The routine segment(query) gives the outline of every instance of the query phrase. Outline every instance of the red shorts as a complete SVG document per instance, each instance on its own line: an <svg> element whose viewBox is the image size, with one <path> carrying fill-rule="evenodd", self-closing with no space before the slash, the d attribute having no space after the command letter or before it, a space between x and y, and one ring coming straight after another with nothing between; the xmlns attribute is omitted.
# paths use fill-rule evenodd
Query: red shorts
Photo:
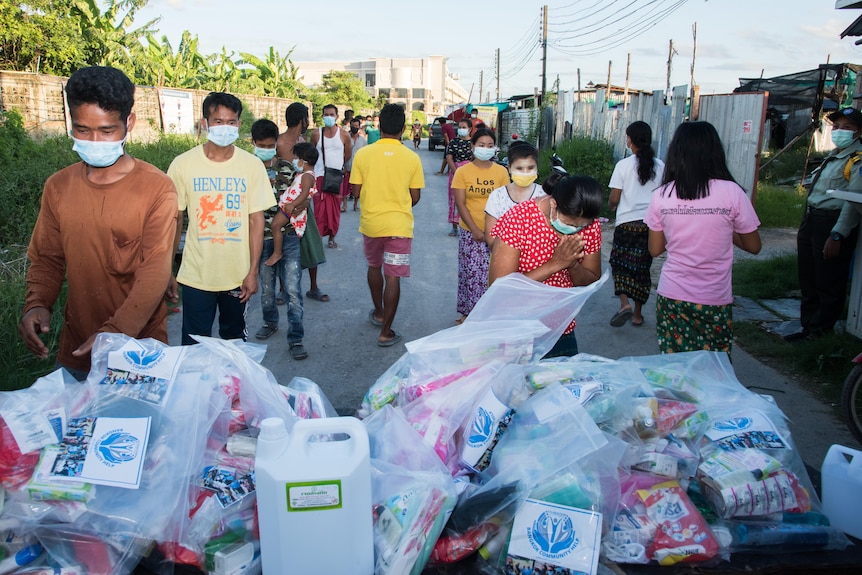
<svg viewBox="0 0 862 575"><path fill-rule="evenodd" d="M410 277L410 271L409 258L412 246L412 238L402 237L373 237L363 236L363 243L364 253L369 267L376 268L383 267L384 276L399 277Z"/></svg>

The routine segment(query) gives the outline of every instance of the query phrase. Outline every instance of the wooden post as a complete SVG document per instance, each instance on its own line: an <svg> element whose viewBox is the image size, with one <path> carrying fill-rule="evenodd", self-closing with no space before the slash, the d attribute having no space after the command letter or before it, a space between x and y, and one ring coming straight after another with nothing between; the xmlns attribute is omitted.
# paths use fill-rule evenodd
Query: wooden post
<svg viewBox="0 0 862 575"><path fill-rule="evenodd" d="M499 103L500 99L500 48L498 48L496 52L496 99Z"/></svg>
<svg viewBox="0 0 862 575"><path fill-rule="evenodd" d="M612 61L609 61L608 68L607 87L605 95L605 103L608 104L609 100L611 85L611 77L612 65Z"/></svg>
<svg viewBox="0 0 862 575"><path fill-rule="evenodd" d="M478 94L479 98L479 102L481 103L482 102L483 90L484 86L483 85L483 75L484 71L480 69L479 88Z"/></svg>
<svg viewBox="0 0 862 575"><path fill-rule="evenodd" d="M548 27L548 6L544 4L543 13L543 23L542 46L543 51L542 62L542 98L544 102L546 91L547 65L547 49Z"/></svg>
<svg viewBox="0 0 862 575"><path fill-rule="evenodd" d="M666 82L665 99L666 104L671 93L671 79L672 61L674 53L673 41L672 38L669 42L669 50L667 64Z"/></svg>
<svg viewBox="0 0 862 575"><path fill-rule="evenodd" d="M626 110L628 109L629 94L630 76L631 55L629 52L627 55L626 78L623 99L623 109Z"/></svg>
<svg viewBox="0 0 862 575"><path fill-rule="evenodd" d="M578 92L577 101L581 101L581 70L579 67L577 70L577 88Z"/></svg>
<svg viewBox="0 0 862 575"><path fill-rule="evenodd" d="M695 68L697 45L697 25L696 21L693 25L693 45L690 81L691 94L690 99L690 116L692 119L696 119L695 100L695 95L696 91L695 84Z"/></svg>
<svg viewBox="0 0 862 575"><path fill-rule="evenodd" d="M691 91L690 112L689 116L691 121L696 121L699 116L699 86L693 86Z"/></svg>

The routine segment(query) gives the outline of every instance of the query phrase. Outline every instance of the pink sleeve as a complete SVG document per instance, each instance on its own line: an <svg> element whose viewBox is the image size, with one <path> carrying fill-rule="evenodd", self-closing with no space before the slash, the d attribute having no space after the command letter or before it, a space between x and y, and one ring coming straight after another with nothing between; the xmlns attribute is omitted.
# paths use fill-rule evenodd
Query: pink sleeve
<svg viewBox="0 0 862 575"><path fill-rule="evenodd" d="M743 190L739 187L739 199L737 209L738 214L734 221L734 232L742 234L750 233L758 229L760 222L755 210L748 197Z"/></svg>

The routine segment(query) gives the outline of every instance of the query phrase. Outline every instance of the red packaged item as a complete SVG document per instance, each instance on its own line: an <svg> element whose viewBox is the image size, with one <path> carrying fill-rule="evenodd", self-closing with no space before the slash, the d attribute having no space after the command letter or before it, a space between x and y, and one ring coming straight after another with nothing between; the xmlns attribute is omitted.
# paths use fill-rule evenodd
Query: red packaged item
<svg viewBox="0 0 862 575"><path fill-rule="evenodd" d="M487 522L468 530L465 534L442 535L437 541L430 556L430 564L455 563L475 553L497 532L499 525L492 522Z"/></svg>
<svg viewBox="0 0 862 575"><path fill-rule="evenodd" d="M682 421L698 411L698 406L692 403L680 401L663 399L658 399L658 413L656 422L659 433L663 436L670 432Z"/></svg>
<svg viewBox="0 0 862 575"><path fill-rule="evenodd" d="M30 479L39 461L40 451L34 451L26 454L22 454L16 440L4 419L0 416L0 483L7 488L16 489Z"/></svg>
<svg viewBox="0 0 862 575"><path fill-rule="evenodd" d="M720 545L699 512L676 480L657 484L648 489L639 490L638 494L645 505L649 519L658 525L656 536L647 551L648 557L663 566L673 565L677 563L693 563L706 561L718 555L720 551Z"/></svg>

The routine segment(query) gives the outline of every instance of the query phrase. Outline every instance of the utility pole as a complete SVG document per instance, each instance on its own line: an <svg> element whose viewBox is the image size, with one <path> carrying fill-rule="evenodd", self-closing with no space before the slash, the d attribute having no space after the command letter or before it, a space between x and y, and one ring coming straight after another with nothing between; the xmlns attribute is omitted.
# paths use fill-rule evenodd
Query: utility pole
<svg viewBox="0 0 862 575"><path fill-rule="evenodd" d="M548 20L548 6L544 4L543 13L543 21L542 44L543 54L542 58L543 62L542 69L542 101L544 102L546 91L547 65L547 42Z"/></svg>
<svg viewBox="0 0 862 575"><path fill-rule="evenodd" d="M673 46L673 42L672 38L669 42L669 51L667 63L666 89L665 94L665 102L667 102L670 97L671 91L671 78L672 62L673 56L675 52Z"/></svg>
<svg viewBox="0 0 862 575"><path fill-rule="evenodd" d="M692 29L693 37L693 43L692 60L690 74L691 72L690 79L691 88L693 89L695 84L695 68L697 45L697 23L695 22Z"/></svg>
<svg viewBox="0 0 862 575"><path fill-rule="evenodd" d="M696 120L699 115L699 87L696 86L695 81L695 71L697 44L697 23L695 22L692 29L693 39L693 45L691 69L690 84L690 95L689 116L691 120Z"/></svg>
<svg viewBox="0 0 862 575"><path fill-rule="evenodd" d="M482 101L483 89L483 75L484 71L480 70L479 86L479 90L478 95L479 93L479 99L480 103Z"/></svg>
<svg viewBox="0 0 862 575"><path fill-rule="evenodd" d="M631 54L628 52L627 57L626 78L623 99L623 108L624 110L628 109L629 93L630 78L630 74Z"/></svg>
<svg viewBox="0 0 862 575"><path fill-rule="evenodd" d="M496 99L499 103L500 99L500 47L496 51Z"/></svg>

